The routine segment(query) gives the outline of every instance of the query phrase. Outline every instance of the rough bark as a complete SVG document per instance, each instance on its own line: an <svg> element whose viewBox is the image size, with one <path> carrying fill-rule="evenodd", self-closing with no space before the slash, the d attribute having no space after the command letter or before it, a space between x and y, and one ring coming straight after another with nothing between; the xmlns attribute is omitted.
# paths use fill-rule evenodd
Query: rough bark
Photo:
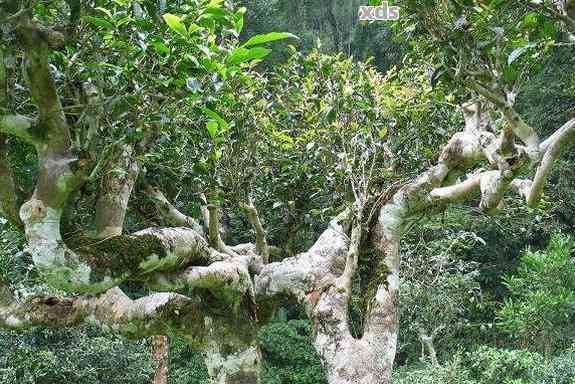
<svg viewBox="0 0 575 384"><path fill-rule="evenodd" d="M8 138L4 135L0 134L0 213L12 223L21 227L21 222L19 218L18 209L19 209L17 200L16 187L12 171L8 159ZM3 117L4 113L8 106L8 97L7 93L8 87L7 74L5 62L5 52L4 47L0 43L0 117Z"/></svg>
<svg viewBox="0 0 575 384"><path fill-rule="evenodd" d="M242 207L246 212L248 220L254 229L256 238L256 253L262 256L264 265L269 262L270 252L266 237L266 233L257 210L251 199L250 198L248 203L243 205Z"/></svg>
<svg viewBox="0 0 575 384"><path fill-rule="evenodd" d="M19 217L19 208L16 184L15 183L11 167L8 160L8 147L7 138L0 134L0 215L4 216L7 219L13 224L19 227L23 224L22 223Z"/></svg>
<svg viewBox="0 0 575 384"><path fill-rule="evenodd" d="M260 383L260 372L261 356L256 339L257 324L255 322L244 324L236 328L224 330L214 325L211 317L205 317L205 323L208 330L207 345L204 351L205 361L210 379L210 383L217 384L256 384Z"/></svg>
<svg viewBox="0 0 575 384"><path fill-rule="evenodd" d="M182 295L170 293L158 293L135 300L130 299L118 288L114 288L97 297L84 297L80 296L64 297L35 297L23 302L13 297L7 288L0 285L0 327L17 330L30 328L34 326L65 327L74 326L83 323L91 323L105 329L111 329L131 338L138 338L152 336L157 332L162 333L168 330L168 321L174 322L172 327L176 329L183 329L196 326L189 323L190 319L194 317L201 307L190 299ZM200 333L200 327L196 327Z"/></svg>
<svg viewBox="0 0 575 384"><path fill-rule="evenodd" d="M419 335L420 341L422 344L422 360L424 360L427 352L431 361L434 366L438 366L439 363L433 341L434 341L434 335L427 335L424 329L419 329Z"/></svg>
<svg viewBox="0 0 575 384"><path fill-rule="evenodd" d="M96 205L96 238L102 239L121 235L129 200L139 172L139 166L133 152L133 147L129 145L122 145L110 160L105 170L101 183L99 196Z"/></svg>

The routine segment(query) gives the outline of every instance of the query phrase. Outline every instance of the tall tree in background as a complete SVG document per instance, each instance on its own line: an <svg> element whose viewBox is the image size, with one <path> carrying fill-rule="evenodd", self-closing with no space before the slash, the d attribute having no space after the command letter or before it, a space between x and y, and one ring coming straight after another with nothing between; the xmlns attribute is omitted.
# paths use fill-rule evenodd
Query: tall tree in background
<svg viewBox="0 0 575 384"><path fill-rule="evenodd" d="M166 336L154 336L152 339L152 357L156 364L156 368L152 382L152 384L168 384L169 380L169 353L170 347L169 338Z"/></svg>

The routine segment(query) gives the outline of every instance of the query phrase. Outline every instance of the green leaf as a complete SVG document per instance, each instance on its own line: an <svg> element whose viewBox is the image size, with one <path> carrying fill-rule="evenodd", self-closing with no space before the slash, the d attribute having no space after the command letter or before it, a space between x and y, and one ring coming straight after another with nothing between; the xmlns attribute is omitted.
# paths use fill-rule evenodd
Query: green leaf
<svg viewBox="0 0 575 384"><path fill-rule="evenodd" d="M202 18L210 18L221 19L226 18L227 15L228 17L229 12L222 8L216 7L209 7L204 10L204 13L199 17Z"/></svg>
<svg viewBox="0 0 575 384"><path fill-rule="evenodd" d="M102 7L96 7L95 9L100 11L104 13L108 16L108 18L112 19L113 17L112 13L107 9Z"/></svg>
<svg viewBox="0 0 575 384"><path fill-rule="evenodd" d="M213 8L211 7L218 8L222 7L223 0L212 0L208 5L208 7Z"/></svg>
<svg viewBox="0 0 575 384"><path fill-rule="evenodd" d="M211 120L206 123L206 127L209 134L212 139L216 137L218 135L219 127L218 123L214 120Z"/></svg>
<svg viewBox="0 0 575 384"><path fill-rule="evenodd" d="M229 129L229 125L227 121L222 118L219 114L212 110L206 107L204 107L201 109L204 114L216 121L219 125L221 127L225 130L223 131L228 131Z"/></svg>
<svg viewBox="0 0 575 384"><path fill-rule="evenodd" d="M245 43L241 46L246 48L251 46L265 44L263 43L291 38L300 39L295 35L290 33L284 32L272 32L270 33L257 35L252 37Z"/></svg>
<svg viewBox="0 0 575 384"><path fill-rule="evenodd" d="M84 19L91 24L97 27L99 27L104 29L109 30L115 29L115 27L112 23L105 19L97 17L89 16L85 16Z"/></svg>
<svg viewBox="0 0 575 384"><path fill-rule="evenodd" d="M151 43L158 53L165 54L170 54L171 52L170 48L166 46L163 42L159 41L155 41Z"/></svg>
<svg viewBox="0 0 575 384"><path fill-rule="evenodd" d="M388 129L384 127L385 128L380 129L378 133L379 138L382 139L386 137L388 130Z"/></svg>
<svg viewBox="0 0 575 384"><path fill-rule="evenodd" d="M192 23L188 28L188 34L191 34L197 31L204 29L204 28L194 23Z"/></svg>
<svg viewBox="0 0 575 384"><path fill-rule="evenodd" d="M504 68L503 72L503 76L506 81L510 83L512 83L516 81L519 75L517 70L512 66L508 66Z"/></svg>
<svg viewBox="0 0 575 384"><path fill-rule="evenodd" d="M183 37L187 37L188 34L185 26L181 20L178 16L171 14L167 13L163 15L163 17L165 21L170 28L171 29L179 34Z"/></svg>
<svg viewBox="0 0 575 384"><path fill-rule="evenodd" d="M236 31L236 32L241 33L243 29L244 25L244 16L246 12L246 8L245 7L241 7L236 13L234 19L234 23Z"/></svg>
<svg viewBox="0 0 575 384"><path fill-rule="evenodd" d="M254 48L250 49L242 48L241 47L233 50L231 55L228 59L228 62L233 65L237 65L246 62L257 59L261 59L268 55L271 51L270 49L259 47Z"/></svg>

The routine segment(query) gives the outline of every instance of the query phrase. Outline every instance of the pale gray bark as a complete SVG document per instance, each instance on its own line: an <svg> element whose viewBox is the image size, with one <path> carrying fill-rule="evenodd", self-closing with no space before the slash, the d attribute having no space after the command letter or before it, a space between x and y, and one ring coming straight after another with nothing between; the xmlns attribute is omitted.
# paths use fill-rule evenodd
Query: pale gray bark
<svg viewBox="0 0 575 384"><path fill-rule="evenodd" d="M187 323L199 308L198 304L184 296L172 293L158 293L135 300L130 299L118 288L114 288L97 297L37 297L21 301L13 297L5 287L0 286L0 327L17 330L40 325L54 327L65 327L88 323L96 325L102 328L116 331L129 337L144 337L166 332L168 328L166 322L170 320L177 324L176 330L191 326ZM191 327L199 328L194 323Z"/></svg>
<svg viewBox="0 0 575 384"><path fill-rule="evenodd" d="M101 181L100 190L96 205L96 238L102 239L122 234L127 207L139 172L139 166L135 156L133 146L127 145L122 145L117 150L109 161L108 165L104 170L104 174Z"/></svg>
<svg viewBox="0 0 575 384"><path fill-rule="evenodd" d="M335 220L308 252L264 267L256 279L256 294L266 297L289 294L296 297L307 309L316 333L314 343L331 384L365 383L386 384L391 382L391 373L396 350L399 321L398 315L400 244L403 233L413 219L424 212L428 216L445 209L448 205L479 196L481 209L490 214L497 212L506 190L513 189L528 196L532 193L531 183L512 179L517 171L529 161L539 161L541 153L543 159L538 174L559 155L559 149L573 143L573 122L568 123L542 145L532 129L519 120L511 131L527 145L527 149L514 145L507 131L497 137L491 132L488 118L479 103L463 105L466 126L464 132L456 133L442 151L437 164L392 194L382 206L373 234L372 243L378 253L379 264L372 280L373 288L367 292L369 301L362 338L357 340L351 337L347 320L347 305L346 290L337 284L339 278L346 275L346 264L351 259L345 255L352 249L343 224L345 215ZM451 185L450 180L456 179L484 158L495 170L480 170Z"/></svg>
<svg viewBox="0 0 575 384"><path fill-rule="evenodd" d="M260 383L261 363L261 354L255 337L257 329L257 325L255 323L239 325L235 328L226 330L222 332L221 328L214 326L213 321L210 317L205 317L205 323L208 334L207 339L207 344L204 350L205 361L210 379L210 384L256 384Z"/></svg>

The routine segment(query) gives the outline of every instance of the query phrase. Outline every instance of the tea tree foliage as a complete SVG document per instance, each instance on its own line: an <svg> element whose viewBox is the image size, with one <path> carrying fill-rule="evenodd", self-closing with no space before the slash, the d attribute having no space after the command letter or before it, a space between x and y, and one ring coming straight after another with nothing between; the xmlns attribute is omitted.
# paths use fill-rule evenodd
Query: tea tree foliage
<svg viewBox="0 0 575 384"><path fill-rule="evenodd" d="M527 252L515 277L507 277L505 294L498 276L515 268L510 244L541 246L559 225L556 211L569 209L560 196L570 191L554 170L574 140L575 120L569 109L570 91L541 125L529 111L530 94L543 77L564 80L548 64L571 45L573 30L571 2L400 1L402 18L392 26L380 29L343 20L354 15L355 1L336 12L337 1L317 3L247 2L260 8L219 0L165 1L97 0L0 2L3 37L0 48L0 211L11 228L2 235L0 326L20 331L37 326L64 328L88 323L134 340L161 335L177 336L190 346L174 343L175 354L197 359L173 372L180 381L188 372L221 383L257 382L264 378L275 382L390 383L394 365L419 360L432 367L406 373L406 379L482 381L465 353L477 353L489 368L496 356L513 362L516 354L478 348L453 354L460 337L486 345L509 330L520 335L514 348L536 339L535 353L565 352L570 300L567 274L569 241L554 236L548 253ZM384 47L368 45L367 33L372 30L394 38L386 46L397 53L363 61L369 51L384 52ZM270 30L260 10L268 8L297 17ZM326 37L325 26L332 32L326 47L296 33L312 26ZM280 313L288 313L291 322L277 321ZM541 282L527 290L528 278ZM245 20L256 21L251 31ZM295 359L278 359L285 353Z"/></svg>
<svg viewBox="0 0 575 384"><path fill-rule="evenodd" d="M575 268L573 256L573 241L568 235L558 234L552 237L547 249L540 251L527 250L521 257L521 263L516 273L507 277L505 283L510 292L510 296L505 302L499 313L501 327L515 336L520 344L528 345L535 350L549 354L558 348L568 347L571 332L572 310L575 297L574 285L575 281Z"/></svg>

